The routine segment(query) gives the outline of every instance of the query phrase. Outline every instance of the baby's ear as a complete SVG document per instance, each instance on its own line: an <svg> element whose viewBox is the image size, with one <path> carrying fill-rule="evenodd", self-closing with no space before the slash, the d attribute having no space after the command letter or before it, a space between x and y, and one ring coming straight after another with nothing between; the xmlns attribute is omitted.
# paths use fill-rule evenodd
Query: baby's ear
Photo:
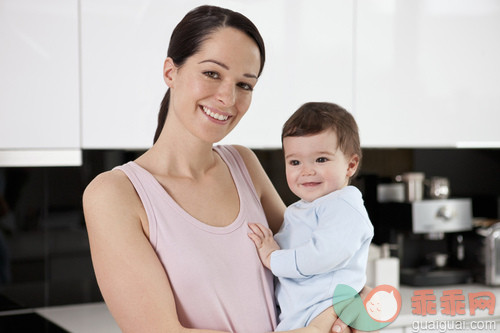
<svg viewBox="0 0 500 333"><path fill-rule="evenodd" d="M348 164L347 176L350 177L352 177L355 173L359 165L359 157L357 154L353 154L350 158Z"/></svg>

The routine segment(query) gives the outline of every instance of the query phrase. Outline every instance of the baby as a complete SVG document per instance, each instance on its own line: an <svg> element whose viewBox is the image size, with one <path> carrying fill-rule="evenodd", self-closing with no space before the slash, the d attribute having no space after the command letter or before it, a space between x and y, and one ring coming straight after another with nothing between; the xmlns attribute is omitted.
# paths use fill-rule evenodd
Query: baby
<svg viewBox="0 0 500 333"><path fill-rule="evenodd" d="M260 224L249 224L252 231L248 236L254 241L263 264L279 279L276 289L276 296L280 310L278 331L295 329L305 326L320 313L332 305L332 297L337 284L347 284L359 293L366 281L366 268L369 245L373 237L373 228L364 205L360 191L355 187L350 185L350 179L357 173L362 155L357 125L352 115L340 106L330 103L306 103L295 112L283 126L282 141L285 158L287 183L292 192L302 199L286 208L284 222L280 230L274 237L269 229Z"/></svg>

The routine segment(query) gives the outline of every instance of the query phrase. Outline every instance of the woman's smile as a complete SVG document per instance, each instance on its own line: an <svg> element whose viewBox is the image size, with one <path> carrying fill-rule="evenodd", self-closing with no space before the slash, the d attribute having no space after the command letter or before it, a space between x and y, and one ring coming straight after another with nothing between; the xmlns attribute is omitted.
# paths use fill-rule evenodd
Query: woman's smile
<svg viewBox="0 0 500 333"><path fill-rule="evenodd" d="M201 106L202 111L212 120L215 120L219 122L224 122L230 118L232 116L228 114L212 108L210 108L206 106Z"/></svg>

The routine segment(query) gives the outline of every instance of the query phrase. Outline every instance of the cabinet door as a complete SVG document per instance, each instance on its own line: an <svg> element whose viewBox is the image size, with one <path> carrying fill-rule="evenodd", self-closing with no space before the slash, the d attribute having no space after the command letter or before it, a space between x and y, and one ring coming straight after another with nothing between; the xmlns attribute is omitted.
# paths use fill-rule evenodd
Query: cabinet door
<svg viewBox="0 0 500 333"><path fill-rule="evenodd" d="M153 0L149 1L135 0L131 1L113 0L81 0L82 100L82 147L90 149L108 148L125 149L142 149L151 147L156 126L159 107L167 87L162 78L163 63L166 57L170 36L175 26L189 10L201 4L201 1L173 1Z"/></svg>
<svg viewBox="0 0 500 333"><path fill-rule="evenodd" d="M328 0L316 1L314 6L304 0L248 1L244 0L196 1L128 1L112 0L108 1L82 0L82 98L83 148L148 148L152 143L160 103L166 90L162 77L162 67L167 51L170 35L175 26L188 11L198 5L208 3L242 12L254 22L263 36L266 46L266 65L253 94L252 106L238 126L223 142L241 144L256 148L280 147L281 126L294 110L307 101L334 101L350 109L352 101L352 0Z"/></svg>
<svg viewBox="0 0 500 333"><path fill-rule="evenodd" d="M263 36L266 46L266 62L264 70L254 91L251 107L235 129L222 142L241 144L254 148L281 148L281 131L284 123L295 110L303 104L311 101L334 102L351 111L352 105L352 54L353 2L349 0L325 0L315 1L297 0L265 1L228 0L213 2L245 13L255 24Z"/></svg>
<svg viewBox="0 0 500 333"><path fill-rule="evenodd" d="M355 111L360 127L362 143L365 147L489 147L500 146L500 135L497 127L500 122L500 18L500 2L487 0L397 1L379 1L359 0L355 9L357 19L356 32Z"/></svg>
<svg viewBox="0 0 500 333"><path fill-rule="evenodd" d="M70 150L79 150L80 146L78 56L78 9L77 0L0 0L0 44L2 49L0 56L0 150L29 149ZM1 156L0 164L3 164Z"/></svg>

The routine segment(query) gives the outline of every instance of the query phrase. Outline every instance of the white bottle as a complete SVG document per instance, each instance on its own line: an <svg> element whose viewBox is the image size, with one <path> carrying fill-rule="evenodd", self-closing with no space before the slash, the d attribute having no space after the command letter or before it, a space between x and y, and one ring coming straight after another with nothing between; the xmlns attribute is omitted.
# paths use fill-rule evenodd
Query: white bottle
<svg viewBox="0 0 500 333"><path fill-rule="evenodd" d="M390 257L390 249L389 244L383 244L381 248L381 257L375 260L374 265L374 287L384 284L392 286L398 289L399 287L399 259L395 257Z"/></svg>

